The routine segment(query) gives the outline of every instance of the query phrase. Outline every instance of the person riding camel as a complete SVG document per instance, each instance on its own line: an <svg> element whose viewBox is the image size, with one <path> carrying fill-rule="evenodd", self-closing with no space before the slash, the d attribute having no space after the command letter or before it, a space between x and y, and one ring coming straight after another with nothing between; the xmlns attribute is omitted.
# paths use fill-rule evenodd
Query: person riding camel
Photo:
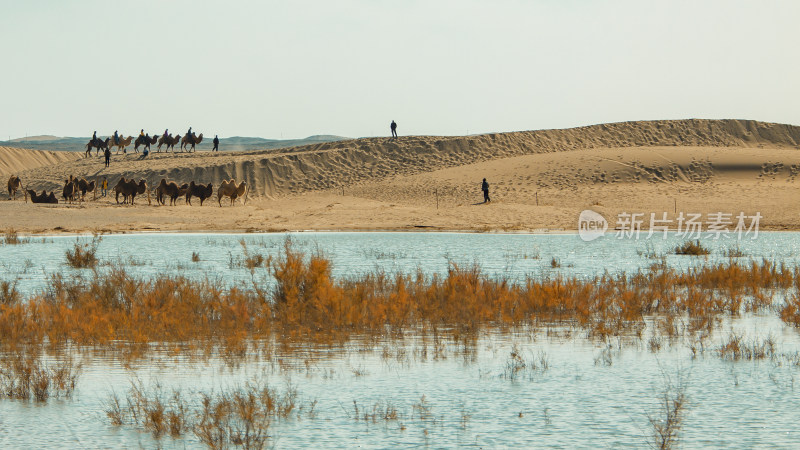
<svg viewBox="0 0 800 450"><path fill-rule="evenodd" d="M114 138L114 142L115 144L119 144L119 137L118 132L116 129L113 136Z"/></svg>
<svg viewBox="0 0 800 450"><path fill-rule="evenodd" d="M143 129L141 129L139 137L140 140L144 140L145 138L146 137Z"/></svg>
<svg viewBox="0 0 800 450"><path fill-rule="evenodd" d="M163 135L164 138L166 139L168 136L168 129L165 129L165 131Z"/></svg>
<svg viewBox="0 0 800 450"><path fill-rule="evenodd" d="M92 139L92 143L96 146L98 141L96 133L98 132L94 131Z"/></svg>

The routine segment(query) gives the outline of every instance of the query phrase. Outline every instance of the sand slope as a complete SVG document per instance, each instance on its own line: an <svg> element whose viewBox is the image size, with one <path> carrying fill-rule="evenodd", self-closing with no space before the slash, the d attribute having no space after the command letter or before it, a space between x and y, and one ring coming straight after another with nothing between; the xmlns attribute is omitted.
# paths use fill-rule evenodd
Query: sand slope
<svg viewBox="0 0 800 450"><path fill-rule="evenodd" d="M21 149L8 147L0 147L0 175L4 176L8 176L19 173L26 170L48 165L56 164L68 161L72 161L78 159L80 155L72 153Z"/></svg>
<svg viewBox="0 0 800 450"><path fill-rule="evenodd" d="M402 137L396 141L385 138L367 138L286 149L229 153L163 154L114 156L107 170L98 156L32 169L19 174L29 186L57 190L70 174L92 178L107 176L111 187L120 176L146 178L152 187L164 176L179 182L197 181L217 183L226 178L246 179L254 188L247 205L217 207L216 196L204 206L154 207L137 198L137 206L117 206L111 197L76 205L26 205L21 202L0 202L1 227L13 227L21 231L252 230L363 230L380 229L497 230L575 230L580 210L594 209L612 222L620 212L651 214L701 213L762 214L761 229L800 229L800 150L800 127L745 121L684 120L611 124L564 130L550 130L461 137ZM483 204L479 181L485 177L490 182L492 203Z"/></svg>
<svg viewBox="0 0 800 450"><path fill-rule="evenodd" d="M112 185L122 176L145 178L151 186L166 178L182 183L192 181L217 184L226 179L247 180L251 187L251 196L272 198L316 190L348 188L359 184L503 158L532 154L592 149L653 146L776 147L796 147L800 141L800 127L739 120L693 120L633 122L599 125L570 129L517 132L458 137L408 136L395 141L385 138L369 138L323 143L287 149L243 152L178 154L153 153L145 160L138 154L113 155L111 167L105 169L101 157L76 160L69 163L32 170L22 174L23 181L38 190L59 188L70 175L92 178L107 177ZM686 173L676 175L686 179Z"/></svg>

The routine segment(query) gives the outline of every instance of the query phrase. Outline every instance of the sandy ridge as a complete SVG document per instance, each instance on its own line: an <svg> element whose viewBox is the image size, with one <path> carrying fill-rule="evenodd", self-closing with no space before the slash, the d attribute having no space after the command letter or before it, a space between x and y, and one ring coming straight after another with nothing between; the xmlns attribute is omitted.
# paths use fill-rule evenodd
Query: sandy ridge
<svg viewBox="0 0 800 450"><path fill-rule="evenodd" d="M23 183L38 190L59 188L70 175L92 178L107 177L112 185L121 177L145 178L152 187L164 177L181 183L192 181L217 184L228 178L245 179L251 186L251 196L272 198L310 191L345 188L398 176L406 176L486 161L523 155L587 149L659 146L754 147L794 147L800 143L800 127L745 120L690 120L631 122L596 125L569 129L514 132L457 137L409 136L395 141L385 138L366 138L309 145L287 149L243 152L178 154L153 153L145 160L139 154L113 155L111 167L104 169L101 157L75 160L37 168L22 173Z"/></svg>

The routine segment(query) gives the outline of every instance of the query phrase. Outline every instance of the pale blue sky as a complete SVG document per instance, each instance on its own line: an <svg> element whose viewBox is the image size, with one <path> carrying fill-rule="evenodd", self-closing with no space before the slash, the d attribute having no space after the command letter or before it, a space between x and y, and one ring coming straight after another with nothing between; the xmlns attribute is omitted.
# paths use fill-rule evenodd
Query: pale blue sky
<svg viewBox="0 0 800 450"><path fill-rule="evenodd" d="M511 1L436 0L126 1L0 0L0 139L45 134L68 136L108 135L115 129L129 135L144 127L148 132L185 131L190 125L208 135L298 138L314 134L334 134L353 137L387 135L390 120L397 120L400 134L445 135L568 127L615 121L690 118L740 118L799 124L800 70L800 1L615 1L585 0Z"/></svg>

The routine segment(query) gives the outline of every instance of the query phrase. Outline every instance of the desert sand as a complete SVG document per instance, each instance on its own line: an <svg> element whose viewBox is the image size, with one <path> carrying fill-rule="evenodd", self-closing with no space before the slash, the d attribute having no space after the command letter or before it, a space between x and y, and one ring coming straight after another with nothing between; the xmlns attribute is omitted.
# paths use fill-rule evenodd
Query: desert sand
<svg viewBox="0 0 800 450"><path fill-rule="evenodd" d="M18 201L0 201L0 229L13 228L23 233L164 231L405 230L497 231L556 231L577 229L579 212L589 208L605 216L613 229L620 213L642 213L647 230L650 213L675 221L679 214L700 213L704 221L710 213L760 215L760 230L800 230L800 209L794 200L800 196L800 127L751 121L694 119L674 121L625 122L569 129L518 132L456 137L410 136L398 139L368 138L331 142L287 149L242 152L152 153L146 159L140 154L114 154L109 168L95 155L41 165L36 158L15 157L14 168L27 188L54 190L59 198L63 181L71 175L100 180L106 176L111 189L120 177L145 179L152 188L163 178L181 183L193 181L215 184L214 196L203 205L158 206L139 196L135 205L117 205L112 196L74 204L38 205ZM217 203L216 188L223 179L246 180L250 187L247 203ZM479 182L485 177L490 184L491 203L484 204ZM0 168L7 164L5 154L0 152Z"/></svg>

